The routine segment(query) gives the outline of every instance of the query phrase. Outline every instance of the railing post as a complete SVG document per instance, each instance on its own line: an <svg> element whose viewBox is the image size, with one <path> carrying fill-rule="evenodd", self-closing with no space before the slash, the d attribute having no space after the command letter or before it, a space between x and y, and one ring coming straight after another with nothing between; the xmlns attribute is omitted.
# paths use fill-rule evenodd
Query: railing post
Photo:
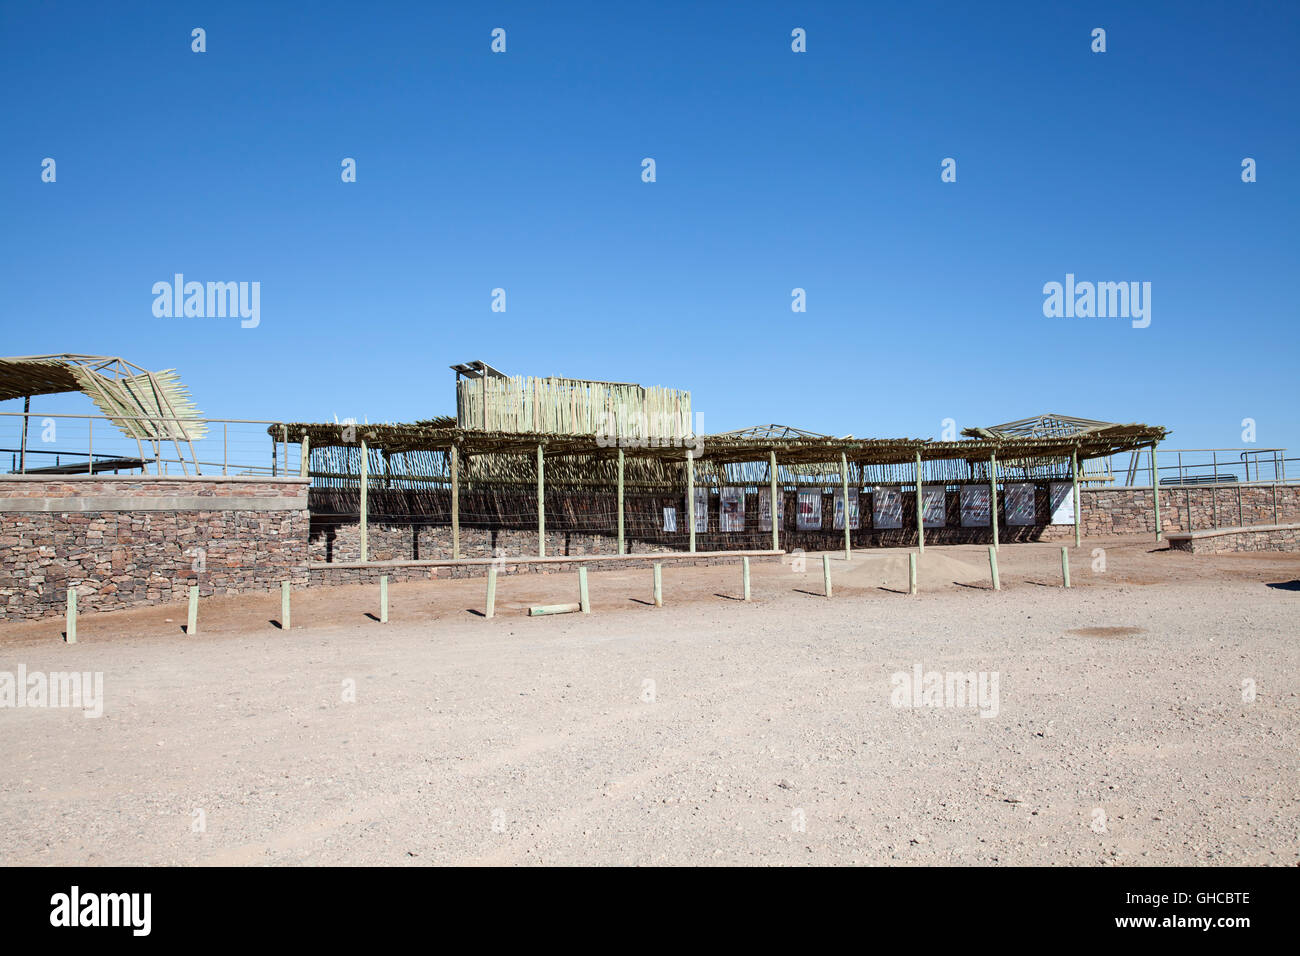
<svg viewBox="0 0 1300 956"><path fill-rule="evenodd" d="M93 476L94 472L93 437L93 417L88 417L88 475Z"/></svg>
<svg viewBox="0 0 1300 956"><path fill-rule="evenodd" d="M1153 441L1150 448L1151 468L1153 490L1154 512L1155 532L1157 543L1162 539L1162 532L1159 493L1159 480L1157 458L1157 444Z"/></svg>
<svg viewBox="0 0 1300 956"><path fill-rule="evenodd" d="M228 423L223 422L223 464L222 471L223 475L228 475Z"/></svg>

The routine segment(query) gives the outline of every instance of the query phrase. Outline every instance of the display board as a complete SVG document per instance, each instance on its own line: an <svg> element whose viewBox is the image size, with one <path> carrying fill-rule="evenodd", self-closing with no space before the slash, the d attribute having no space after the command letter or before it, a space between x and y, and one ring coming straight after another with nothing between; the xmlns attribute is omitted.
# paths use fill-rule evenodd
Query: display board
<svg viewBox="0 0 1300 956"><path fill-rule="evenodd" d="M761 531L771 531L771 513L770 488L760 488L758 500L759 508L759 526ZM778 489L777 502L777 528L784 528L784 509L785 495Z"/></svg>
<svg viewBox="0 0 1300 956"><path fill-rule="evenodd" d="M802 530L820 530L822 526L822 492L820 488L814 489L800 489L797 494L797 529Z"/></svg>
<svg viewBox="0 0 1300 956"><path fill-rule="evenodd" d="M1004 489L1006 523L1010 526L1026 526L1035 524L1036 513L1035 496L1035 486L1031 483L1016 483L1006 485Z"/></svg>
<svg viewBox="0 0 1300 956"><path fill-rule="evenodd" d="M849 510L850 530L858 530L860 526L859 499L859 489L852 486L849 490ZM834 505L833 526L834 530L844 530L844 519L843 488L835 488L834 493Z"/></svg>
<svg viewBox="0 0 1300 956"><path fill-rule="evenodd" d="M1073 525L1075 520L1075 504L1072 482L1051 482L1049 491L1051 515L1051 525Z"/></svg>
<svg viewBox="0 0 1300 956"><path fill-rule="evenodd" d="M946 490L942 487L923 487L923 528L943 528L946 524Z"/></svg>
<svg viewBox="0 0 1300 956"><path fill-rule="evenodd" d="M721 532L739 532L744 530L745 506L745 496L744 489L739 487L723 487L720 493L719 528Z"/></svg>
<svg viewBox="0 0 1300 956"><path fill-rule="evenodd" d="M990 504L990 487L979 485L966 485L961 488L960 496L961 522L962 527L987 527L991 524L989 520Z"/></svg>
<svg viewBox="0 0 1300 956"><path fill-rule="evenodd" d="M902 527L902 495L900 489L894 488L876 487L873 493L873 527L879 529L896 529Z"/></svg>

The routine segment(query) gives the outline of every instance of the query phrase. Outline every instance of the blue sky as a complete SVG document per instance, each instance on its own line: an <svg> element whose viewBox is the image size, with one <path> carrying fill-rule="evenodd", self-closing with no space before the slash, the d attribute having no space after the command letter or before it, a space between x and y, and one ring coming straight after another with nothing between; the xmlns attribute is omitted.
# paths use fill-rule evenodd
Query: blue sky
<svg viewBox="0 0 1300 956"><path fill-rule="evenodd" d="M707 432L775 421L837 434L938 437L944 417L965 428L1048 411L1172 427L1171 447L1240 446L1242 418L1257 419L1259 445L1300 447L1295 401L1300 260L1297 89L1300 4L540 4L87 4L9 2L0 7L3 355L71 351L119 355L150 368L177 367L205 414L231 418L407 420L455 411L450 363L481 358L511 373L601 378L690 388ZM154 317L152 285L179 272L196 281L260 281L261 325L244 330L236 319ZM1151 282L1151 320L1044 318L1042 285L1070 273L1080 280ZM39 397L41 411L83 409L84 398ZM357 159L357 183L340 182L342 158ZM206 29L207 53L191 52L191 28ZM1242 158L1257 160L1258 182L1241 182ZM808 52L792 53L790 31L806 29ZM957 160L957 182L939 181L944 157ZM792 288L806 289L807 313L791 312ZM507 53L490 52L494 27L506 29ZM1090 51L1092 28L1106 29L1107 52ZM42 158L57 160L57 182L41 182ZM641 182L642 158L656 159L657 182ZM505 288L507 312L491 312L491 290Z"/></svg>

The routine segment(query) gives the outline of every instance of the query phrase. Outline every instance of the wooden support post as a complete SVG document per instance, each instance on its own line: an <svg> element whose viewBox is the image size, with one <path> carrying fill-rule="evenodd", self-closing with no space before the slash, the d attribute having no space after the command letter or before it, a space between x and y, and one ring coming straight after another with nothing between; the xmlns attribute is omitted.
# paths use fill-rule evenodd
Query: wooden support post
<svg viewBox="0 0 1300 956"><path fill-rule="evenodd" d="M288 465L289 454L288 449L289 441L287 429L287 425L282 425L283 453L283 473L287 478L289 475L289 463Z"/></svg>
<svg viewBox="0 0 1300 956"><path fill-rule="evenodd" d="M749 557L745 556L742 560L743 600L747 602L751 600L750 569Z"/></svg>
<svg viewBox="0 0 1300 956"><path fill-rule="evenodd" d="M93 476L94 472L93 435L93 417L88 420L88 475Z"/></svg>
<svg viewBox="0 0 1300 956"><path fill-rule="evenodd" d="M196 584L189 587L188 602L188 611L186 631L187 636L194 636L197 632L199 593L199 588Z"/></svg>
<svg viewBox="0 0 1300 956"><path fill-rule="evenodd" d="M618 450L617 469L617 495L618 499L617 512L618 554L625 555L625 511L624 488L625 454L621 446Z"/></svg>
<svg viewBox="0 0 1300 956"><path fill-rule="evenodd" d="M999 545L998 530L997 485L997 467L996 454L991 452L990 463L990 520L992 531L992 547L996 549Z"/></svg>
<svg viewBox="0 0 1300 956"><path fill-rule="evenodd" d="M538 556L545 557L545 509L544 486L544 451L543 446L540 442L537 447L537 495L538 517Z"/></svg>
<svg viewBox="0 0 1300 956"><path fill-rule="evenodd" d="M662 586L662 563L655 563L653 566L653 600L656 607L663 607Z"/></svg>
<svg viewBox="0 0 1300 956"><path fill-rule="evenodd" d="M300 477L308 477L310 448L310 438L305 432L302 436L300 444Z"/></svg>
<svg viewBox="0 0 1300 956"><path fill-rule="evenodd" d="M30 409L30 395L24 397L24 403L22 424L20 446L20 464L19 468L20 474L26 474L26 447Z"/></svg>
<svg viewBox="0 0 1300 956"><path fill-rule="evenodd" d="M992 585L994 590L1000 590L1000 582L997 559L997 549L995 545L990 545L988 550L991 573Z"/></svg>
<svg viewBox="0 0 1300 956"><path fill-rule="evenodd" d="M1156 443L1154 441L1150 446L1151 469L1154 509L1155 535L1158 543L1162 539L1162 531L1159 492L1159 477L1158 472Z"/></svg>
<svg viewBox="0 0 1300 956"><path fill-rule="evenodd" d="M692 553L696 551L695 496L694 465L694 451L688 448L686 465L687 469L687 517L689 529L689 549Z"/></svg>
<svg viewBox="0 0 1300 956"><path fill-rule="evenodd" d="M924 538L924 531L923 512L924 504L922 478L922 464L921 453L919 448L916 453L916 490L917 526L919 551L923 554L925 545Z"/></svg>
<svg viewBox="0 0 1300 956"><path fill-rule="evenodd" d="M832 598L832 586L829 555L823 555L824 589L826 598Z"/></svg>
<svg viewBox="0 0 1300 956"><path fill-rule="evenodd" d="M452 444L450 448L450 458L449 462L450 474L450 505L452 537L452 554L453 560L460 560L459 493L459 454L457 444Z"/></svg>
<svg viewBox="0 0 1300 956"><path fill-rule="evenodd" d="M485 610L485 618L493 618L495 614L495 607L498 572L496 566L493 565L488 567L487 578L487 588Z"/></svg>
<svg viewBox="0 0 1300 956"><path fill-rule="evenodd" d="M587 569L585 566L580 566L578 570L580 606L581 612L585 614L590 612L590 605L588 588Z"/></svg>
<svg viewBox="0 0 1300 956"><path fill-rule="evenodd" d="M289 631L291 627L290 588L290 582L284 580L281 585L281 596L282 600L281 617L281 626L283 631Z"/></svg>
<svg viewBox="0 0 1300 956"><path fill-rule="evenodd" d="M362 439L360 447L361 456L360 471L360 559L364 564L368 559L368 450L366 441Z"/></svg>
<svg viewBox="0 0 1300 956"><path fill-rule="evenodd" d="M778 470L775 451L769 451L770 481L771 542L772 551L779 550L779 516L781 511L778 499Z"/></svg>
<svg viewBox="0 0 1300 956"><path fill-rule="evenodd" d="M388 575L381 575L379 579L380 597L380 623L388 623L389 602L388 591Z"/></svg>
<svg viewBox="0 0 1300 956"><path fill-rule="evenodd" d="M1062 545L1061 550L1061 560L1063 579L1063 587L1067 589L1071 587L1068 548Z"/></svg>
<svg viewBox="0 0 1300 956"><path fill-rule="evenodd" d="M848 471L846 454L841 452L841 466L843 505L844 535L845 556L846 560L851 560L852 556L851 527L849 501L849 488Z"/></svg>
<svg viewBox="0 0 1300 956"><path fill-rule="evenodd" d="M917 553L909 553L909 594L914 595L918 594Z"/></svg>
<svg viewBox="0 0 1300 956"><path fill-rule="evenodd" d="M1075 545L1076 549L1081 546L1081 509L1078 450L1076 446L1072 454L1072 472Z"/></svg>
<svg viewBox="0 0 1300 956"><path fill-rule="evenodd" d="M67 613L65 633L66 643L73 644L77 643L77 593L75 587L69 587L67 591ZM25 689L21 689L20 693L25 693Z"/></svg>

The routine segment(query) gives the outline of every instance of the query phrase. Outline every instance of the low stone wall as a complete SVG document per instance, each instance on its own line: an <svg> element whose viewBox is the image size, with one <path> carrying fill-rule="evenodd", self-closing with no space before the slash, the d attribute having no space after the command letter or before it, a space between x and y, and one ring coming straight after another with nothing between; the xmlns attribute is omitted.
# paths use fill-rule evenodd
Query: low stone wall
<svg viewBox="0 0 1300 956"><path fill-rule="evenodd" d="M592 571L649 569L658 561L669 567L739 565L747 555L753 563L770 563L788 559L782 552L762 551L748 552L732 551L723 553L665 554L625 557L611 556L605 559L578 558L516 559L497 562L498 572L504 575L526 574L573 574L581 565ZM475 559L458 562L440 561L411 561L329 564L316 562L309 565L310 584L314 586L331 586L349 584L377 584L381 575L388 576L391 582L485 577L492 560Z"/></svg>
<svg viewBox="0 0 1300 956"><path fill-rule="evenodd" d="M1300 551L1300 524L1224 529L1172 534L1167 537L1171 549L1191 553L1219 553L1265 551Z"/></svg>
<svg viewBox="0 0 1300 956"><path fill-rule="evenodd" d="M106 610L183 600L193 584L205 595L270 590L286 579L299 585L307 584L306 556L309 525L306 478L113 476L55 477L0 475L0 620L32 619L65 613L68 589L76 588L80 610Z"/></svg>
<svg viewBox="0 0 1300 956"><path fill-rule="evenodd" d="M1250 485L1239 483L1177 487L1160 487L1161 529L1166 532L1211 529L1218 527L1247 526L1300 521L1300 485ZM1082 489L1081 531L1084 537L1100 537L1122 534L1155 534L1154 505L1150 486L1107 489ZM1073 525L1045 527L1040 540L1057 540L1073 536Z"/></svg>

